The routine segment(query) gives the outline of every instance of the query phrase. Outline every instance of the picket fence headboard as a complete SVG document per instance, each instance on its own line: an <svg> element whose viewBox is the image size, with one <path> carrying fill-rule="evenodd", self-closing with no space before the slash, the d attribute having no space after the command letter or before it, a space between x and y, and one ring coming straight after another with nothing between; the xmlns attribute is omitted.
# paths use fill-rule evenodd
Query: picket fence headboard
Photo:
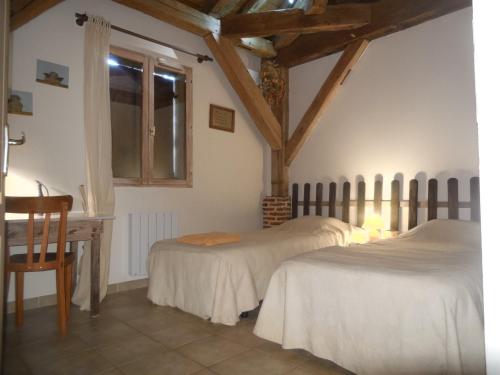
<svg viewBox="0 0 500 375"><path fill-rule="evenodd" d="M418 201L418 192L419 182L414 178L409 183L409 195L408 200L401 199L400 190L400 181L394 179L391 183L390 216L390 231L400 231L401 208L408 207L408 229L413 229L417 224L418 207L427 209L426 220L432 220L437 218L438 208L448 208L448 219L459 219L459 208L470 208L471 212L470 218L474 221L480 221L480 210L479 177L473 177L469 180L470 188L470 201L459 201L458 190L458 178L448 178L447 183L447 201L438 201L438 179L429 179L428 184L428 196L426 201ZM374 200L366 200L366 185L364 181L358 182L356 199L351 201L351 182L344 182L342 186L342 200L337 201L337 185L334 181L329 184L328 201L323 201L323 183L317 183L315 200L311 201L310 197L311 189L311 184L306 182L303 186L303 200L299 202L299 184L295 183L292 186L292 218L296 218L298 214L298 207L303 206L303 215L310 215L311 206L315 206L315 214L321 217L324 206L328 207L328 216L336 218L336 208L341 207L341 219L345 222L350 222L350 210L352 206L356 206L356 225L360 226L364 223L366 202L373 203L374 212L380 215L382 211L382 203L387 202L382 199L383 181L377 180L374 184Z"/></svg>

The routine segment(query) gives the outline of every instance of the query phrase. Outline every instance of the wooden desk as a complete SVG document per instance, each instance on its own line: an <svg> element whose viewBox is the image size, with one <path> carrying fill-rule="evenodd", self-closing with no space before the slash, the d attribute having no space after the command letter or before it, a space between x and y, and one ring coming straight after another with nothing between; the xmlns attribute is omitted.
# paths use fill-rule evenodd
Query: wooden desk
<svg viewBox="0 0 500 375"><path fill-rule="evenodd" d="M103 230L103 221L107 219L113 219L113 217L90 217L80 213L69 213L67 224L67 241L70 242L70 251L77 251L78 241L91 241L91 283L90 290L91 294L90 305L90 313L92 317L99 316L100 290L100 237ZM10 214L6 214L6 238L8 247L17 246L27 246L27 241L26 235L27 231L27 215ZM42 218L37 219L35 216L35 243L39 245L42 233ZM57 225L50 224L49 242L53 243L57 242ZM73 281L76 282L76 271L77 267L74 267ZM51 222L56 222L58 218L54 218Z"/></svg>

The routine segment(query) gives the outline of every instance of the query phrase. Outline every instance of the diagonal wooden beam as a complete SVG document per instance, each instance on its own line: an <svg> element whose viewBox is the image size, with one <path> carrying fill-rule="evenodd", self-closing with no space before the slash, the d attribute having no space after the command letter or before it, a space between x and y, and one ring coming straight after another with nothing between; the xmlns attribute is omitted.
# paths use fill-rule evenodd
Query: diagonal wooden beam
<svg viewBox="0 0 500 375"><path fill-rule="evenodd" d="M220 21L214 17L199 11L175 0L113 0L113 1L137 10L179 28L203 37L208 34L220 32ZM258 56L267 58L276 56L276 53L271 42L261 38L248 38L243 41L240 41L240 45L244 48L248 49Z"/></svg>
<svg viewBox="0 0 500 375"><path fill-rule="evenodd" d="M13 15L10 20L10 30L13 31L25 24L44 12L63 1L64 0L35 0L32 1L22 9L18 12Z"/></svg>
<svg viewBox="0 0 500 375"><path fill-rule="evenodd" d="M302 9L290 9L265 12L241 14L230 15L221 19L221 35L231 38L236 38L274 35L278 34L299 33L309 33L325 31L332 31L350 29L365 25L370 22L371 14L371 7L363 4L356 4L354 5L342 5L328 8L324 13L315 15L306 15Z"/></svg>
<svg viewBox="0 0 500 375"><path fill-rule="evenodd" d="M204 38L209 48L222 69L224 73L246 108L259 130L274 151L282 148L281 131L280 125L260 91L257 85L246 68L237 52L229 39L222 37L217 34L208 34Z"/></svg>
<svg viewBox="0 0 500 375"><path fill-rule="evenodd" d="M199 11L175 0L113 0L113 1L140 11L160 20L171 24L179 28L201 36L211 33L218 33L220 30L220 22L215 18Z"/></svg>
<svg viewBox="0 0 500 375"><path fill-rule="evenodd" d="M292 136L286 145L286 153L285 162L288 167L296 156L318 122L320 117L333 98L338 89L350 71L359 59L366 48L368 44L368 40L359 40L349 45L343 53L325 81L295 130Z"/></svg>
<svg viewBox="0 0 500 375"><path fill-rule="evenodd" d="M280 49L276 60L281 64L291 67L311 61L330 54L344 50L348 44L360 39L373 40L444 15L462 9L471 5L471 0L381 0L372 4L372 20L370 24L354 30L331 32L322 32L314 34L303 34L291 44Z"/></svg>

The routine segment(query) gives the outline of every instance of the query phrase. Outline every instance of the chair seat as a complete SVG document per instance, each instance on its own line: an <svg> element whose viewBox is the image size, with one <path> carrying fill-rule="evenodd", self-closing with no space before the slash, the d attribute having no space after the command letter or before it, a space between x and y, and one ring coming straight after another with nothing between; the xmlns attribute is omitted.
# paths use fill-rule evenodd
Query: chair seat
<svg viewBox="0 0 500 375"><path fill-rule="evenodd" d="M13 255L9 256L10 263L21 264L26 264L27 262L27 254L17 254ZM45 262L47 263L51 263L56 261L56 255L58 254L50 252L46 253ZM67 252L64 254L65 258L65 263L71 262L74 258L74 253L70 252ZM40 253L34 253L33 256L33 263L38 263L40 259Z"/></svg>

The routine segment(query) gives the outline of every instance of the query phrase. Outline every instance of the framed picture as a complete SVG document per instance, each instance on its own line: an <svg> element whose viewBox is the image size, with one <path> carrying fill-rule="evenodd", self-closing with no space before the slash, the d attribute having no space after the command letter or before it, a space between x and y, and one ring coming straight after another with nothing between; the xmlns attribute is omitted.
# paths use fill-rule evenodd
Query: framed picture
<svg viewBox="0 0 500 375"><path fill-rule="evenodd" d="M15 90L11 90L8 100L8 113L11 114L23 115L32 116L33 114L33 96L31 92L27 92Z"/></svg>
<svg viewBox="0 0 500 375"><path fill-rule="evenodd" d="M210 112L209 127L215 129L231 132L234 132L235 124L235 110L212 104L210 104Z"/></svg>
<svg viewBox="0 0 500 375"><path fill-rule="evenodd" d="M69 67L62 65L57 64L42 60L37 60L37 67L36 82L42 83L58 87L68 88L69 80Z"/></svg>

